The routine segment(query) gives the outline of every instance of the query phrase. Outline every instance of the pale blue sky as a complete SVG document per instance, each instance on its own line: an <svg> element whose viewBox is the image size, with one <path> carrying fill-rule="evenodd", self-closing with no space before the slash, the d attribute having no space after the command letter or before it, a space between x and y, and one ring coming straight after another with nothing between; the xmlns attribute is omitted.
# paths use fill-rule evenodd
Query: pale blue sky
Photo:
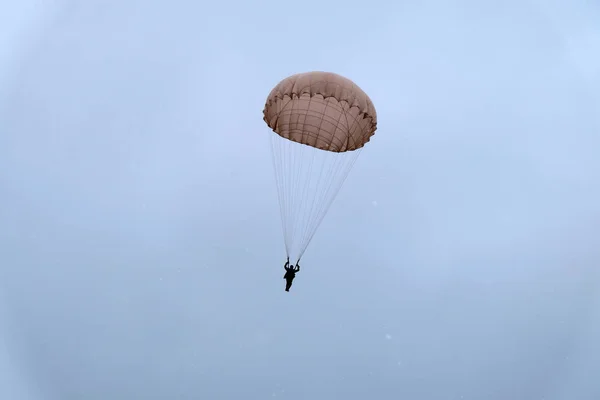
<svg viewBox="0 0 600 400"><path fill-rule="evenodd" d="M600 133L600 5L582 1L387 1L222 2L105 0L57 1L24 0L0 5L0 398L13 400L250 399L597 400L600 396L600 272ZM268 92L281 78L308 70L331 70L353 79L370 95L378 110L379 130L364 151L303 259L303 267L290 294L283 291L282 266L284 251L266 126L261 113Z"/></svg>

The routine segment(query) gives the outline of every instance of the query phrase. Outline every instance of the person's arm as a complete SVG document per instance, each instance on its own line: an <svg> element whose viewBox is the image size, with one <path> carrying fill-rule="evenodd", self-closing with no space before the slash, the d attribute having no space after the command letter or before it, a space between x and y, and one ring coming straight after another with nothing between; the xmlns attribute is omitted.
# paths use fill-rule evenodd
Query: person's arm
<svg viewBox="0 0 600 400"><path fill-rule="evenodd" d="M298 263L296 263L296 267L295 270L297 273L300 269L300 267Z"/></svg>
<svg viewBox="0 0 600 400"><path fill-rule="evenodd" d="M289 258L288 256L286 263L284 265L284 269L287 270L288 270L289 262Z"/></svg>

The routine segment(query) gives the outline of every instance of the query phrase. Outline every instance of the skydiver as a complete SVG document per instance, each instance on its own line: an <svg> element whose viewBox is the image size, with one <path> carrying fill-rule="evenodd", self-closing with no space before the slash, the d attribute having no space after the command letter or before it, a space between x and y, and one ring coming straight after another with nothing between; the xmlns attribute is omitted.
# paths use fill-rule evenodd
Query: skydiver
<svg viewBox="0 0 600 400"><path fill-rule="evenodd" d="M299 259L297 262L295 267L289 263L289 258L288 256L286 263L284 264L284 268L286 272L283 278L286 279L286 286L285 291L288 292L292 285L296 273L299 272L300 268L299 263Z"/></svg>

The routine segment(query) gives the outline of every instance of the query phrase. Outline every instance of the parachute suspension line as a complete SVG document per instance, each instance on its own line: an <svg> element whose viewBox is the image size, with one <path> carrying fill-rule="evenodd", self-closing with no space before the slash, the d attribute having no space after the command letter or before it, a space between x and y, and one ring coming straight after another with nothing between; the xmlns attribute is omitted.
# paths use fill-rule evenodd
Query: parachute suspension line
<svg viewBox="0 0 600 400"><path fill-rule="evenodd" d="M297 208L295 207L294 220L293 227L294 225L293 236L295 238L299 237L297 235L300 231L304 230L307 224L306 221L302 221L302 218L310 218L310 213L307 214L300 208L304 206L310 201L311 190L310 189L310 178L316 158L317 151L310 151L308 146L302 145L302 151L303 155L307 153L309 154L300 158L307 159L305 166L299 168L299 170L303 169L307 171L308 179L298 179L298 183L302 185L302 190L296 193ZM305 206L304 211L306 210Z"/></svg>
<svg viewBox="0 0 600 400"><path fill-rule="evenodd" d="M284 242L286 250L286 256L289 257L290 251L286 233L285 203L283 196L284 191L283 168L279 167L283 164L281 159L282 151L277 151L276 147L282 148L281 142L275 141L275 134L271 134L270 137L271 149L271 153L274 170L274 176L276 184L280 213L280 217L282 226L282 231L284 234Z"/></svg>
<svg viewBox="0 0 600 400"><path fill-rule="evenodd" d="M313 223L310 228L306 230L302 240L301 250L298 259L301 258L308 247L319 227L346 180L361 152L362 148L349 152L348 153L346 159L338 163L335 169L337 171L332 175L337 179L332 179L332 183L329 187L322 202L320 202L321 206L316 219Z"/></svg>
<svg viewBox="0 0 600 400"><path fill-rule="evenodd" d="M317 230L338 194L352 169L362 149L339 153L322 150L291 141L271 132L271 141L280 207L284 238L287 256L300 259L311 242Z"/></svg>

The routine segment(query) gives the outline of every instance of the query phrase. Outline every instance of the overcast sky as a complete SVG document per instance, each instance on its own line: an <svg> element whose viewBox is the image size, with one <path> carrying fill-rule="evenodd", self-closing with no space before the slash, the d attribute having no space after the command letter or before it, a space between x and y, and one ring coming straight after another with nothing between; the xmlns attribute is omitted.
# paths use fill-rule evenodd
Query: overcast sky
<svg viewBox="0 0 600 400"><path fill-rule="evenodd" d="M0 3L0 398L13 400L248 399L596 400L600 398L600 159L600 5L582 1L386 1L222 2L115 0L59 1L23 0ZM282 266L285 256L266 125L262 120L262 107L271 88L289 74L313 70L335 71L355 81L370 95L378 111L378 131L368 143L303 259L303 266L290 293L285 293Z"/></svg>

